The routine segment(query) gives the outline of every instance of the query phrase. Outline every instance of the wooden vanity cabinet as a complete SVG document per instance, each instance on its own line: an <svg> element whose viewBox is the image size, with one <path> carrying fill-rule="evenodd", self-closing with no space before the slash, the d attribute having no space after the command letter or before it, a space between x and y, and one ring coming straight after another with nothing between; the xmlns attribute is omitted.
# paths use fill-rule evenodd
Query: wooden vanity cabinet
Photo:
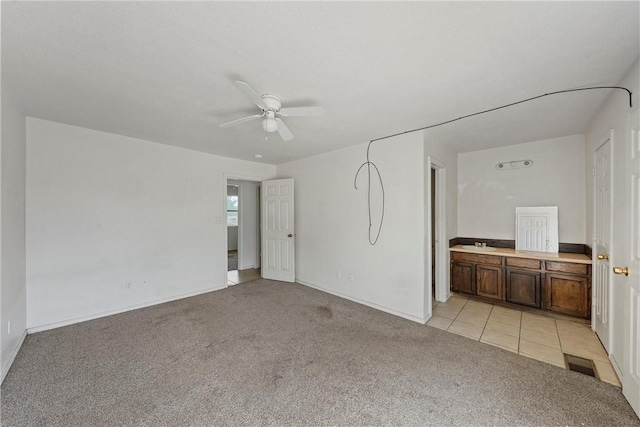
<svg viewBox="0 0 640 427"><path fill-rule="evenodd" d="M542 273L537 271L531 271L507 267L506 270L506 301L517 304L538 308L542 308Z"/></svg>
<svg viewBox="0 0 640 427"><path fill-rule="evenodd" d="M589 318L591 309L591 265L586 264L495 255L490 255L451 251L451 291L464 293L550 311L575 317Z"/></svg>
<svg viewBox="0 0 640 427"><path fill-rule="evenodd" d="M475 295L476 293L475 267L472 263L460 261L452 261L451 266L451 286L453 291Z"/></svg>
<svg viewBox="0 0 640 427"><path fill-rule="evenodd" d="M547 262L546 270L545 289L545 309L555 312L571 316L585 318L590 318L590 304L591 300L590 295L590 265L558 262Z"/></svg>
<svg viewBox="0 0 640 427"><path fill-rule="evenodd" d="M451 262L451 287L453 291L471 294L494 299L503 300L503 278L502 257L489 255L461 253L453 252Z"/></svg>
<svg viewBox="0 0 640 427"><path fill-rule="evenodd" d="M517 304L538 308L542 308L542 290L543 274L541 270L543 266L542 260L508 257L506 259L506 280L505 284L506 290L506 301Z"/></svg>
<svg viewBox="0 0 640 427"><path fill-rule="evenodd" d="M492 299L503 300L503 270L502 266L491 266L478 264L476 267L476 295Z"/></svg>

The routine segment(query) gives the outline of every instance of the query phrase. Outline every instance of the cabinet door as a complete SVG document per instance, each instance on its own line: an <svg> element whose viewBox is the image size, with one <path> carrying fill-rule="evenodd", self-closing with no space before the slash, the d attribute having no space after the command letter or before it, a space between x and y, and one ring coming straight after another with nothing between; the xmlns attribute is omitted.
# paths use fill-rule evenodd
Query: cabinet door
<svg viewBox="0 0 640 427"><path fill-rule="evenodd" d="M588 318L590 314L589 301L589 278L563 274L547 272L545 284L545 309L564 314L577 317Z"/></svg>
<svg viewBox="0 0 640 427"><path fill-rule="evenodd" d="M452 291L466 293L475 295L476 291L475 280L475 273L474 264L461 262L453 262L451 266L451 285Z"/></svg>
<svg viewBox="0 0 640 427"><path fill-rule="evenodd" d="M541 273L507 268L506 273L506 301L513 303L539 308L541 308Z"/></svg>
<svg viewBox="0 0 640 427"><path fill-rule="evenodd" d="M503 300L503 272L502 267L482 265L476 265L476 288L478 296L500 300Z"/></svg>

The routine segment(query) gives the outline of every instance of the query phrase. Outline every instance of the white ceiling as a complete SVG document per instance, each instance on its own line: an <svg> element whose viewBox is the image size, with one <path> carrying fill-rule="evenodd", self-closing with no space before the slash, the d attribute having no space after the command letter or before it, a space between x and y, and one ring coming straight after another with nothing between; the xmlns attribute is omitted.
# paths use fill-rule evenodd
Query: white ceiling
<svg viewBox="0 0 640 427"><path fill-rule="evenodd" d="M190 2L2 2L2 78L30 116L248 160L261 153L264 162L277 164L360 143L389 134L420 127L547 92L590 85L615 84L639 56L639 2L471 2ZM609 91L590 91L547 98L437 128L437 137L463 152L585 132L589 120ZM285 119L296 139L285 143L274 133L266 140L259 120L223 130L218 125L223 122L259 112L232 84L233 79L245 80L261 93L277 94L286 106L316 104L325 107L325 117Z"/></svg>

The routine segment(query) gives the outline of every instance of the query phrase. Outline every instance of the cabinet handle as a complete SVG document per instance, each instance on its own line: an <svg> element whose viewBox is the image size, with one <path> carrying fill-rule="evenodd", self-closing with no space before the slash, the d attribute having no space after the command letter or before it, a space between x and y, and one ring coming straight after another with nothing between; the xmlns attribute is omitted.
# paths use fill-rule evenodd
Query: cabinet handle
<svg viewBox="0 0 640 427"><path fill-rule="evenodd" d="M606 254L598 254L597 257L597 259L602 260L609 260L609 256Z"/></svg>

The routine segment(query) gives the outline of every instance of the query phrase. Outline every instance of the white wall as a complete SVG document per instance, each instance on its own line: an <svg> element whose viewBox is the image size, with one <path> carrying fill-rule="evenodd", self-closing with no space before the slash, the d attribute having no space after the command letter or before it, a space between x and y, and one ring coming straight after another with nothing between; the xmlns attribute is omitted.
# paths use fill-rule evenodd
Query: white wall
<svg viewBox="0 0 640 427"><path fill-rule="evenodd" d="M27 118L27 255L28 327L36 329L125 310L134 307L225 287L227 274L223 269L226 257L224 205L226 175L232 174L266 179L275 176L274 166L215 156L151 142L32 118ZM133 289L125 289L128 282Z"/></svg>
<svg viewBox="0 0 640 427"><path fill-rule="evenodd" d="M414 320L423 321L425 316L423 300L424 284L424 186L423 134L418 132L374 143L371 149L371 160L377 164L383 177L386 194L386 205L384 225L377 245L371 246L368 240L366 174L361 175L358 182L361 190L355 191L353 184L355 172L365 159L367 144L362 144L341 150L281 165L277 169L279 177L295 178L296 240L296 273L298 281ZM373 197L376 206L380 200L375 175L372 179L374 187Z"/></svg>
<svg viewBox="0 0 640 427"><path fill-rule="evenodd" d="M25 163L26 140L25 116L2 81L1 96L2 100L1 113L2 124L0 154L1 159L0 172L1 189L0 208L1 227L0 240L0 273L1 281L0 294L1 314L0 318L1 378L4 379L26 334L26 293L25 270ZM10 334L7 326L11 323Z"/></svg>
<svg viewBox="0 0 640 427"><path fill-rule="evenodd" d="M458 153L444 142L436 139L430 135L428 131L424 135L425 141L425 162L428 155L446 165L446 189L447 239L458 237ZM429 173L428 166L425 173Z"/></svg>
<svg viewBox="0 0 640 427"><path fill-rule="evenodd" d="M625 206L624 200L626 196L625 163L628 153L626 149L625 132L627 116L630 111L628 94L621 91L614 91L608 98L590 122L586 134L586 163L584 176L586 184L587 205L587 226L585 232L585 239L593 248L592 235L594 228L594 203L593 170L595 150L602 144L604 136L609 134L610 129L614 130L613 147L613 210L612 223L622 225L613 227L612 244L610 256L610 265L623 265L617 261L623 258L624 243L628 238L629 228L624 225L627 221L623 211L617 207ZM621 293L613 291L612 296L612 338L611 355L618 364L624 363L624 330L622 326L624 322L625 301ZM640 102L640 69L639 62L637 60L622 80L617 85L629 88L633 93L633 105L636 110Z"/></svg>
<svg viewBox="0 0 640 427"><path fill-rule="evenodd" d="M458 154L458 232L460 237L469 237L503 239L515 239L515 208L519 206L559 206L559 238L562 243L585 243L586 212L584 172L585 158L585 140L584 135L569 136L468 153ZM511 170L497 170L495 166L499 162L529 159L534 161L533 167Z"/></svg>

